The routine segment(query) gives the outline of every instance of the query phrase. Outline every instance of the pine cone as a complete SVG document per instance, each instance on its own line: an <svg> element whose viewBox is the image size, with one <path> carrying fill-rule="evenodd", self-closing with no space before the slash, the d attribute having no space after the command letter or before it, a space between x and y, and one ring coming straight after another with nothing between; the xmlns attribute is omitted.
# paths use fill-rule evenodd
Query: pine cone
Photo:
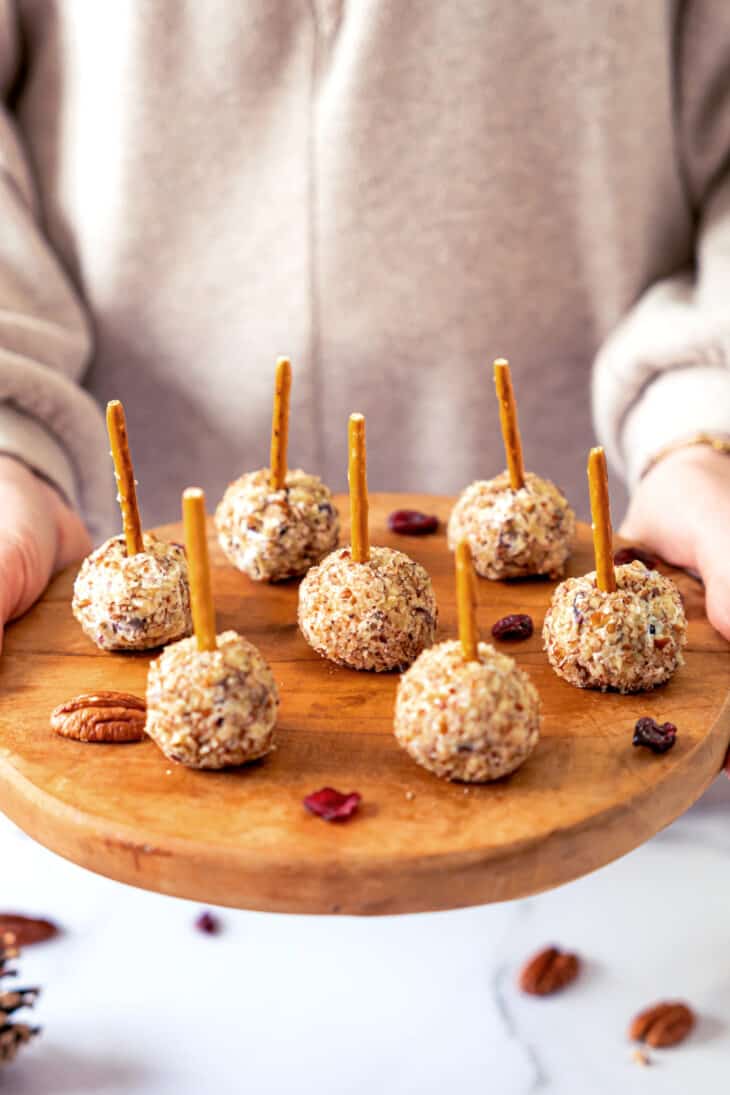
<svg viewBox="0 0 730 1095"><path fill-rule="evenodd" d="M37 1034L39 1028L32 1027L25 1023L17 1023L13 1021L16 1012L25 1007L32 1007L40 991L36 988L25 988L5 991L0 986L0 1065L11 1061L15 1056L19 1048ZM18 952L14 945L15 939L13 934L0 935L0 982L3 978L15 976L16 971L7 968L8 961L18 956Z"/></svg>

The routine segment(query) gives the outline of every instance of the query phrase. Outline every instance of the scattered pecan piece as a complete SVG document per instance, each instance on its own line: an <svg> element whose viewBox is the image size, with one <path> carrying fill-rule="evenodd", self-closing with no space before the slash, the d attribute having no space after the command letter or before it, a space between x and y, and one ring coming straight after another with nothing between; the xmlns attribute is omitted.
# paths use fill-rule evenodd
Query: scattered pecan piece
<svg viewBox="0 0 730 1095"><path fill-rule="evenodd" d="M438 530L439 522L435 515L429 515L420 511L403 509L392 512L388 519L388 527L392 532L403 535L425 535L434 533Z"/></svg>
<svg viewBox="0 0 730 1095"><path fill-rule="evenodd" d="M100 691L93 693L79 695L56 707L51 715L50 723L53 730L62 736L83 742L108 743L117 743L139 741L145 737L146 705L144 700L130 693L111 691Z"/></svg>
<svg viewBox="0 0 730 1095"><path fill-rule="evenodd" d="M519 985L523 992L533 995L543 996L555 993L563 989L577 978L580 967L580 960L576 954L562 951L558 947L551 946L542 950L532 957L523 967L519 976Z"/></svg>
<svg viewBox="0 0 730 1095"><path fill-rule="evenodd" d="M675 743L677 735L677 727L669 721L659 725L653 718L643 717L636 721L632 745L648 747L652 752L659 754L667 752Z"/></svg>
<svg viewBox="0 0 730 1095"><path fill-rule="evenodd" d="M357 792L352 792L348 794L344 794L332 788L326 787L303 798L303 804L307 810L327 821L340 821L349 818L356 810L361 800L361 795Z"/></svg>
<svg viewBox="0 0 730 1095"><path fill-rule="evenodd" d="M670 1047L679 1044L688 1036L695 1024L694 1012L685 1004L680 1002L664 1002L652 1006L639 1013L630 1024L628 1035L631 1041L645 1042L654 1048Z"/></svg>
<svg viewBox="0 0 730 1095"><path fill-rule="evenodd" d="M614 555L614 561L615 565L622 565L630 563L636 560L640 561L649 569L655 569L657 564L657 559L649 553L638 547L634 546L629 546L617 550Z"/></svg>
<svg viewBox="0 0 730 1095"><path fill-rule="evenodd" d="M20 948L47 941L59 934L59 927L50 920L42 918L35 918L13 913L0 913L0 940L4 936L13 936L13 946Z"/></svg>
<svg viewBox="0 0 730 1095"><path fill-rule="evenodd" d="M221 923L218 917L209 911L204 909L195 920L195 928L202 933L213 935L219 934L221 930Z"/></svg>
<svg viewBox="0 0 730 1095"><path fill-rule="evenodd" d="M533 633L533 620L528 614L510 614L498 620L492 627L492 635L499 640L525 640L531 637Z"/></svg>
<svg viewBox="0 0 730 1095"><path fill-rule="evenodd" d="M17 1022L18 1014L24 1008L33 1007L39 994L39 989L35 987L19 988L11 990L2 990L2 982L5 978L15 976L16 971L7 964L19 955L13 933L0 931L0 1066L12 1061L21 1047L39 1033L39 1028L30 1026L27 1022ZM0 1087L5 1089L0 1079Z"/></svg>

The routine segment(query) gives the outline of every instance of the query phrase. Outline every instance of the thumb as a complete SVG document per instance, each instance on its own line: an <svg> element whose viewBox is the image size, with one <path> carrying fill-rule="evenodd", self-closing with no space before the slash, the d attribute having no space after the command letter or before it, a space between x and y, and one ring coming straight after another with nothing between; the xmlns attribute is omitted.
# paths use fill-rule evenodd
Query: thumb
<svg viewBox="0 0 730 1095"><path fill-rule="evenodd" d="M648 519L640 506L631 504L618 530L618 536L627 542L644 548L663 557L666 551L661 525Z"/></svg>
<svg viewBox="0 0 730 1095"><path fill-rule="evenodd" d="M635 507L630 506L618 530L619 537L631 542L636 541L640 542L643 540L644 528L644 524L636 510Z"/></svg>
<svg viewBox="0 0 730 1095"><path fill-rule="evenodd" d="M59 504L56 522L57 532L57 547L54 570L62 569L71 563L79 561L91 551L92 544L87 528L77 514L65 505Z"/></svg>
<svg viewBox="0 0 730 1095"><path fill-rule="evenodd" d="M5 539L0 540L0 623L4 624L23 612L40 595L48 578L51 556L42 543L27 534L15 533Z"/></svg>
<svg viewBox="0 0 730 1095"><path fill-rule="evenodd" d="M730 640L730 571L726 565L719 565L713 561L710 565L701 567L702 576L706 587L706 604L707 614L712 626L726 638Z"/></svg>

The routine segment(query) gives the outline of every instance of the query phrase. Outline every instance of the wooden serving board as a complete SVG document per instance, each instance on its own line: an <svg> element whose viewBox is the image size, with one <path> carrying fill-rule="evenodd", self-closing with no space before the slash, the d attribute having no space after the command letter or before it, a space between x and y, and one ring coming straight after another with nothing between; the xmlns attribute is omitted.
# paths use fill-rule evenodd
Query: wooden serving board
<svg viewBox="0 0 730 1095"><path fill-rule="evenodd" d="M70 613L74 567L57 578L36 608L8 629L0 667L0 807L36 840L83 866L129 884L211 903L278 912L385 914L441 909L506 900L544 890L583 875L636 847L691 806L719 770L730 739L730 649L704 618L702 587L683 573L674 574L685 598L690 624L686 665L666 688L634 697L579 691L556 678L541 650L540 629L554 583L540 580L478 583L480 625L485 638L495 620L513 610L532 614L536 633L527 643L502 644L532 676L544 702L542 736L535 753L516 774L495 784L469 787L442 782L415 765L396 743L391 731L397 676L356 673L318 659L302 639L296 627L297 583L272 586L254 583L228 566L211 536L219 630L235 627L258 645L272 665L282 695L276 753L251 767L220 773L193 772L168 761L150 741L132 745L86 745L58 738L48 727L50 709L76 693L103 688L144 693L148 656L102 654L83 634ZM432 575L440 608L439 639L456 635L453 565L442 528L452 503L443 497L382 495L371 498L373 542L397 546L423 563ZM326 823L304 811L302 797L325 785L363 794L360 811L346 823ZM631 746L634 721L643 714L678 724L676 747L662 757ZM386 532L387 513L402 505L438 513L442 531L425 539L397 537ZM569 572L578 575L592 568L589 531L582 526ZM181 540L179 527L164 528L163 535Z"/></svg>

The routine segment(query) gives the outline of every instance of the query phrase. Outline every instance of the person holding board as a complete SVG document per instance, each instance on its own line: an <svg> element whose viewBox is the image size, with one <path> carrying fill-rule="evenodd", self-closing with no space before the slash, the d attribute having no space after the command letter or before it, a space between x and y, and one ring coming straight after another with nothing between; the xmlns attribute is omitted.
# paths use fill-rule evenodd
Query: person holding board
<svg viewBox="0 0 730 1095"><path fill-rule="evenodd" d="M622 531L670 561L702 575L712 624L730 637L730 458L730 376L727 301L730 284L730 39L726 4L706 2L625 4L474 0L406 5L394 0L313 0L312 4L211 2L172 0L37 4L0 0L0 601L0 623L20 614L40 595L54 570L79 557L116 529L102 408L110 398L124 399L149 527L176 518L180 488L195 481L215 500L238 469L256 467L270 411L272 359L283 352L295 363L290 442L299 462L337 490L345 486L342 425L353 406L370 422L372 488L451 493L502 468L496 410L480 401L486 363L506 354L512 366L530 461L586 516L583 453L598 439L631 498Z"/></svg>

